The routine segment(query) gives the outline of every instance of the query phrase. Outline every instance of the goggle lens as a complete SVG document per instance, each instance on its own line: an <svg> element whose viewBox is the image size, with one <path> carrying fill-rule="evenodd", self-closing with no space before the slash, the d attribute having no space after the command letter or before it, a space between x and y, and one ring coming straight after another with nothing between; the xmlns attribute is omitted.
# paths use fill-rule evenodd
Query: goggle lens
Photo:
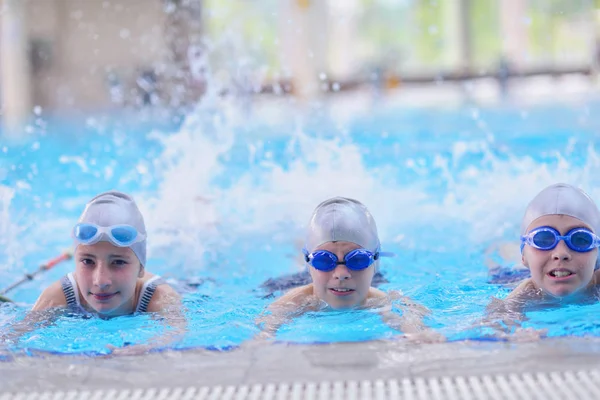
<svg viewBox="0 0 600 400"><path fill-rule="evenodd" d="M74 230L74 237L83 242L89 241L97 235L98 231L97 227L92 225L82 224L78 224Z"/></svg>
<svg viewBox="0 0 600 400"><path fill-rule="evenodd" d="M114 228L110 230L113 238L118 242L124 245L130 244L134 242L137 236L137 231L132 227L123 226L119 226Z"/></svg>
<svg viewBox="0 0 600 400"><path fill-rule="evenodd" d="M313 254L310 260L311 265L315 268L321 271L330 271L335 269L338 260L336 256L329 252L320 251Z"/></svg>
<svg viewBox="0 0 600 400"><path fill-rule="evenodd" d="M348 268L355 270L360 270L368 268L371 265L373 258L371 254L364 251L356 250L356 252L347 256L345 260Z"/></svg>
<svg viewBox="0 0 600 400"><path fill-rule="evenodd" d="M593 243L593 239L592 235L588 232L584 231L577 231L572 234L570 240L572 246L576 249L582 250L586 250L591 248Z"/></svg>
<svg viewBox="0 0 600 400"><path fill-rule="evenodd" d="M551 249L555 244L557 239L555 233L547 230L536 232L532 239L534 244L540 248L546 248Z"/></svg>

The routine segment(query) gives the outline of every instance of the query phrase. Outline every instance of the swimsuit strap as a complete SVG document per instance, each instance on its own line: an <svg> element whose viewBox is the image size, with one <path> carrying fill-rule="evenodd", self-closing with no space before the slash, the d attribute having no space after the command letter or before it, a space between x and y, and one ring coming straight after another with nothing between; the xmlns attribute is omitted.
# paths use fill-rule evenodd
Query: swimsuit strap
<svg viewBox="0 0 600 400"><path fill-rule="evenodd" d="M141 292L135 312L137 313L142 312L146 312L149 304L155 291L157 286L166 283L160 276L155 276L145 282Z"/></svg>
<svg viewBox="0 0 600 400"><path fill-rule="evenodd" d="M76 293L76 288L73 283L74 280L71 273L69 273L61 278L61 284L63 293L66 299L67 306L71 306L74 307L79 306L79 302L78 293Z"/></svg>

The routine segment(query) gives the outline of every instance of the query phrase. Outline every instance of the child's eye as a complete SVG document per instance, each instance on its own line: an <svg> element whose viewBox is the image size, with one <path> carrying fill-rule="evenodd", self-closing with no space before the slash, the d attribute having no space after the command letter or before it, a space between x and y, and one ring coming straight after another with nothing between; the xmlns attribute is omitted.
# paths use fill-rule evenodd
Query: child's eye
<svg viewBox="0 0 600 400"><path fill-rule="evenodd" d="M93 266L95 261L89 258L83 258L79 261L83 264L87 266Z"/></svg>
<svg viewBox="0 0 600 400"><path fill-rule="evenodd" d="M123 260L116 259L118 260L114 260L113 263L115 265L121 267L128 264L127 261Z"/></svg>

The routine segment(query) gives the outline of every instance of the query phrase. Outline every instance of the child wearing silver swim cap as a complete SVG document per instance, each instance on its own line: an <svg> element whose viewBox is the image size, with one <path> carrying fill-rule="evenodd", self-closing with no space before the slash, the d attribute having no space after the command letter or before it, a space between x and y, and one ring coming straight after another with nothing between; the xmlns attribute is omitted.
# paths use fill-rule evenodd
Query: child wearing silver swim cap
<svg viewBox="0 0 600 400"><path fill-rule="evenodd" d="M522 282L502 301L495 299L488 308L488 312L497 316L502 314L519 315L530 303L559 304L567 302L579 302L597 298L599 289L598 250L600 239L597 235L600 230L600 212L592 199L583 191L569 184L559 183L544 188L528 205L521 224L521 254L522 264L530 270L531 277Z"/></svg>
<svg viewBox="0 0 600 400"><path fill-rule="evenodd" d="M411 333L427 331L422 322L422 318L429 310L416 304L406 297L395 293L389 294L370 286L381 256L389 255L382 252L375 221L368 209L357 200L341 197L334 197L323 202L316 207L309 221L303 254L312 279L312 283L293 289L269 306L270 314L261 319L265 336L273 335L279 326L292 316L297 316L305 312L318 310L325 307L337 310L363 308L373 308L390 306L392 300L398 299L412 306L402 317L406 317L410 314L411 318L403 318L391 311L391 306L381 313L386 323L406 333Z"/></svg>
<svg viewBox="0 0 600 400"><path fill-rule="evenodd" d="M146 271L146 231L143 217L133 199L129 195L116 191L110 191L98 195L88 202L72 232L75 248L74 257L76 264L75 271L67 275L44 290L33 307L34 312L55 307L72 307L95 313L102 317L106 318L139 312L155 312L179 307L179 295L159 277Z"/></svg>

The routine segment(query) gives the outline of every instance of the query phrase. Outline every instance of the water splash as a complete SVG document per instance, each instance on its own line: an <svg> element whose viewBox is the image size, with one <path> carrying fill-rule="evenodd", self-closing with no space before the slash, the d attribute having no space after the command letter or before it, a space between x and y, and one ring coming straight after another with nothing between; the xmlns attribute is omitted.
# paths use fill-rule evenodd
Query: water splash
<svg viewBox="0 0 600 400"><path fill-rule="evenodd" d="M222 338L220 325L231 315L232 303L240 308L238 318L246 337L253 334L252 321L266 303L254 292L261 281L294 268L298 244L302 241L304 226L314 207L325 198L340 195L356 198L368 205L378 224L383 245L400 256L382 266L391 281L386 289L400 289L435 310L429 324L456 338L478 319L491 295L506 295L503 291L485 283L485 248L496 241L516 239L522 213L528 201L543 187L561 181L579 185L597 199L600 195L596 174L600 161L593 127L579 125L580 115L572 110L563 114L552 108L529 108L527 119L514 120L521 110L479 110L475 121L471 110L440 111L412 109L365 110L340 119L330 116L340 112L325 105L303 116L291 105L279 102L256 107L252 119L232 98L213 92L188 114L179 128L172 130L154 130L140 137L125 136L120 127L112 135L107 127L68 151L50 138L39 139L40 145L24 154L24 162L50 155L54 162L38 166L38 174L29 178L19 171L8 172L0 197L0 227L4 243L2 277L17 278L14 267L21 260L40 259L40 247L60 248L69 243L68 232L86 200L99 191L116 187L133 193L146 218L149 234L149 258L158 272L177 278L210 277L215 284L200 287L200 294L210 299L191 311L206 313L193 316L198 336ZM71 264L14 293L16 298L30 303L48 283L72 268ZM229 346L243 339L240 335L212 343L192 335L184 343ZM554 131L554 118L571 120L572 129ZM87 168L68 162L84 153ZM560 332L578 332L576 327L562 327ZM49 347L51 342L37 336L37 342Z"/></svg>

